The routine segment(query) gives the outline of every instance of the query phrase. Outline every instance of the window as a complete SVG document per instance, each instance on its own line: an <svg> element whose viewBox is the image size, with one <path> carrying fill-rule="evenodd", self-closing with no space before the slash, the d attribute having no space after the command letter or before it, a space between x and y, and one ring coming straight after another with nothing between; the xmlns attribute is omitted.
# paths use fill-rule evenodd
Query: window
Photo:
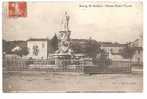
<svg viewBox="0 0 147 99"><path fill-rule="evenodd" d="M44 42L43 44L42 42L42 48L46 47L45 46Z"/></svg>
<svg viewBox="0 0 147 99"><path fill-rule="evenodd" d="M34 45L33 48L33 55L38 56L39 50L38 46L36 45Z"/></svg>

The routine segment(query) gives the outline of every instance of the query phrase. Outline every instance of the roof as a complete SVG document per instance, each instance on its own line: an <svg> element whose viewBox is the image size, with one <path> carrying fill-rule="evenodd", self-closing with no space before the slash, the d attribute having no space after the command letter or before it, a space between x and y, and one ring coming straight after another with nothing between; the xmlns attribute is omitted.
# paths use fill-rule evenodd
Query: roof
<svg viewBox="0 0 147 99"><path fill-rule="evenodd" d="M26 41L48 41L48 39L46 38L31 38Z"/></svg>
<svg viewBox="0 0 147 99"><path fill-rule="evenodd" d="M131 42L128 43L129 46L134 47L142 47L143 43L142 39L136 39L135 41Z"/></svg>
<svg viewBox="0 0 147 99"><path fill-rule="evenodd" d="M17 51L22 50L22 48L18 46L14 47L11 51L13 52Z"/></svg>

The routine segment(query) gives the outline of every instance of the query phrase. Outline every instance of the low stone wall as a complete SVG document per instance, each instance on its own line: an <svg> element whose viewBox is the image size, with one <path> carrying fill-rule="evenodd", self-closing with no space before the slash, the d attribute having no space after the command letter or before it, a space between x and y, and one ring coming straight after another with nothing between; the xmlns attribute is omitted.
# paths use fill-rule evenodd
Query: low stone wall
<svg viewBox="0 0 147 99"><path fill-rule="evenodd" d="M91 66L84 66L84 71L83 69L84 73L90 74L101 73L130 73L131 71L131 67L130 62L126 61L125 62L123 61L112 61L112 64L108 65L98 66L97 65Z"/></svg>

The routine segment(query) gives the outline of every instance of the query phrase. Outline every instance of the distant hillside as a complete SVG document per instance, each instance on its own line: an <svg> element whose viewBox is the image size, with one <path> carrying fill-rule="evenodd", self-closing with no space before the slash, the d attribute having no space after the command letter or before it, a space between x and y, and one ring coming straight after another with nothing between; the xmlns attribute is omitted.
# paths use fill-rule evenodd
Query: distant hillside
<svg viewBox="0 0 147 99"><path fill-rule="evenodd" d="M13 53L10 51L17 46L23 48L27 48L27 42L25 41L19 41L21 40L17 41L9 41L3 40L3 52L9 53Z"/></svg>

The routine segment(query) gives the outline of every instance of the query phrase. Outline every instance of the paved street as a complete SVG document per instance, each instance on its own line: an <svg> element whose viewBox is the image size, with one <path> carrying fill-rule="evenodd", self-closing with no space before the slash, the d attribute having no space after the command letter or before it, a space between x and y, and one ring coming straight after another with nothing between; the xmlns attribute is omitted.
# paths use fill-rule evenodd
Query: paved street
<svg viewBox="0 0 147 99"><path fill-rule="evenodd" d="M76 73L68 73L70 72L62 73L54 73L48 72L50 73L40 72L24 72L22 73L4 73L3 78L4 76L3 84L3 88L5 92L56 92L54 91L59 92L77 92L81 91L83 92L88 91L86 92L97 91L95 92L103 91L107 92L111 91L116 92L141 92L143 87L143 76L141 72L140 73L124 74L101 74L91 75Z"/></svg>

